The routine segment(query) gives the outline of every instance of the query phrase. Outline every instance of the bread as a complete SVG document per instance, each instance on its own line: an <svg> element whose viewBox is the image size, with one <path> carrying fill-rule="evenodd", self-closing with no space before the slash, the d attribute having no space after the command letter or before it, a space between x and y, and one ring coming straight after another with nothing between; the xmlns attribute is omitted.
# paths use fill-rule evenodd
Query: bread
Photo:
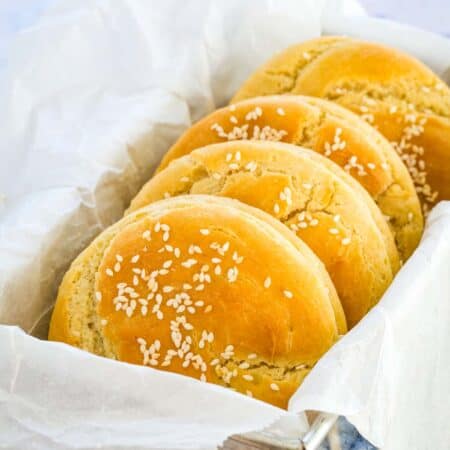
<svg viewBox="0 0 450 450"><path fill-rule="evenodd" d="M411 178L401 160L392 147L376 130L348 110L333 103L318 98L297 96L269 96L247 100L216 111L207 116L188 129L168 151L160 164L158 171L167 166L173 159L184 155L197 148L213 143L249 138L253 139L282 141L310 148L334 161L361 183L370 194L389 221L401 259L405 261L418 245L423 229L423 220L418 199Z"/></svg>
<svg viewBox="0 0 450 450"><path fill-rule="evenodd" d="M305 241L323 262L333 281L344 309L349 327L355 325L380 298L391 281L398 268L398 258L392 236L376 205L358 184L338 166L315 152L292 145L278 142L248 141L233 141L206 146L174 161L146 184L132 202L129 212L165 197L186 194L210 194L234 198L270 213L286 225ZM347 183L348 179L359 188L355 189ZM378 221L373 218L376 214L380 215Z"/></svg>
<svg viewBox="0 0 450 450"><path fill-rule="evenodd" d="M329 279L317 257L291 233L288 239L277 222L268 215L230 199L202 196L181 196L159 202L130 214L100 234L72 264L60 287L49 331L49 339L64 342L103 356L174 372L229 387L281 407L286 407L288 400L318 359L338 338L338 327L330 298L335 294Z"/></svg>
<svg viewBox="0 0 450 450"><path fill-rule="evenodd" d="M232 102L263 95L286 94L304 94L332 100L352 110L378 129L393 145L410 171L425 213L439 200L450 199L450 90L433 72L417 60L399 51L377 44L344 37L322 37L289 48L275 56L259 69L246 81L233 98Z"/></svg>

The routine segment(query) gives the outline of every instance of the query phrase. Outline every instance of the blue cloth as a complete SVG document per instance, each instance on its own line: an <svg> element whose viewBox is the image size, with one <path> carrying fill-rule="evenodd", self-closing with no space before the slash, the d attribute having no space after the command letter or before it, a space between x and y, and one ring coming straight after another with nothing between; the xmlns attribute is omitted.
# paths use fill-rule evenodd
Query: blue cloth
<svg viewBox="0 0 450 450"><path fill-rule="evenodd" d="M338 431L340 450L377 450L377 448L372 445L359 434L355 427L348 422L345 418L341 417L336 424ZM335 450L330 448L330 444L327 438L320 447L320 450Z"/></svg>

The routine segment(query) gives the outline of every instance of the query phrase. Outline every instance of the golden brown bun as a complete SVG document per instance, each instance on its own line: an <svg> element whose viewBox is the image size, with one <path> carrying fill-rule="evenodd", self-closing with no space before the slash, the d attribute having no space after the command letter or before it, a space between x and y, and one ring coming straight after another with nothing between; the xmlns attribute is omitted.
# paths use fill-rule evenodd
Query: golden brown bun
<svg viewBox="0 0 450 450"><path fill-rule="evenodd" d="M131 214L103 232L73 263L61 284L50 327L49 339L62 341L103 356L174 372L226 386L281 407L286 407L288 400L315 363L338 338L338 329L330 299L330 281L320 262L305 245L293 245L293 241L300 241L291 233L288 240L279 230L279 224L268 215L233 200L206 196L181 196L155 203Z"/></svg>
<svg viewBox="0 0 450 450"><path fill-rule="evenodd" d="M297 96L271 96L250 99L216 111L207 116L188 129L168 151L160 164L158 171L166 167L172 160L208 144L241 139L273 140L286 142L313 149L341 166L357 180L370 194L389 221L401 259L405 261L418 245L423 229L423 220L418 199L411 179L405 167L391 145L375 130L354 114L334 103L313 97Z"/></svg>
<svg viewBox="0 0 450 450"><path fill-rule="evenodd" d="M393 144L410 172L426 213L438 200L450 199L450 90L431 70L417 60L399 51L377 44L344 37L327 37L312 40L289 48L275 56L253 74L243 85L233 98L232 102L263 95L286 94L304 94L332 100L352 110L378 129Z"/></svg>
<svg viewBox="0 0 450 450"><path fill-rule="evenodd" d="M323 262L333 281L344 309L349 327L355 325L380 298L391 281L398 266L398 260L392 236L378 209L372 200L356 182L336 165L315 152L288 144L276 142L250 141L233 141L225 143L208 145L174 161L145 185L132 202L129 211L134 210L164 197L185 194L211 194L231 197L270 213L286 225L305 241ZM376 211L380 216L379 222L386 228L380 229L373 216ZM347 182L348 178L359 187L355 190ZM390 260L391 249L395 258ZM386 242L391 242L389 251Z"/></svg>

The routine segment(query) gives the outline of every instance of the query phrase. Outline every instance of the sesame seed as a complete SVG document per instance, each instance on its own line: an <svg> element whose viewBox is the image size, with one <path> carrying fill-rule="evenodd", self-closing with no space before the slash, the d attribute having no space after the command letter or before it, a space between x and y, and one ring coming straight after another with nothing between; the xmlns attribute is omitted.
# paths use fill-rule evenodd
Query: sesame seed
<svg viewBox="0 0 450 450"><path fill-rule="evenodd" d="M236 161L240 161L241 159L241 153L242 152L238 151L235 153L235 159Z"/></svg>
<svg viewBox="0 0 450 450"><path fill-rule="evenodd" d="M249 368L250 366L251 365L247 362L243 362L237 366L241 369L245 369L244 370Z"/></svg>
<svg viewBox="0 0 450 450"><path fill-rule="evenodd" d="M247 359L252 360L257 358L257 354L256 353L252 353L248 355Z"/></svg>
<svg viewBox="0 0 450 450"><path fill-rule="evenodd" d="M309 190L312 189L313 185L312 187L312 184L308 183L303 183L302 185L305 189Z"/></svg>
<svg viewBox="0 0 450 450"><path fill-rule="evenodd" d="M197 260L195 259L189 259L181 263L182 266L188 268L192 267L193 265L197 264Z"/></svg>
<svg viewBox="0 0 450 450"><path fill-rule="evenodd" d="M105 319L101 319L101 325L103 326L107 325L108 321Z"/></svg>
<svg viewBox="0 0 450 450"><path fill-rule="evenodd" d="M216 359L213 359L210 363L211 366L215 366L216 365L220 363L218 362L220 362L218 358L214 358Z"/></svg>
<svg viewBox="0 0 450 450"><path fill-rule="evenodd" d="M142 237L146 240L151 240L151 231L149 230L147 230L143 232Z"/></svg>
<svg viewBox="0 0 450 450"><path fill-rule="evenodd" d="M245 169L251 172L254 172L257 168L258 166L256 162L251 161L245 165Z"/></svg>
<svg viewBox="0 0 450 450"><path fill-rule="evenodd" d="M230 268L227 273L227 277L229 282L232 283L236 281L238 273L238 269L235 267L231 268Z"/></svg>
<svg viewBox="0 0 450 450"><path fill-rule="evenodd" d="M264 286L265 288L269 288L271 285L271 277L267 277L264 281Z"/></svg>
<svg viewBox="0 0 450 450"><path fill-rule="evenodd" d="M209 305L205 307L204 312L207 313L211 312L213 308L212 305Z"/></svg>
<svg viewBox="0 0 450 450"><path fill-rule="evenodd" d="M225 352L230 353L228 352L233 352L234 350L234 346L230 344L231 345L227 345L225 348Z"/></svg>
<svg viewBox="0 0 450 450"><path fill-rule="evenodd" d="M278 204L279 203L275 203L275 204L273 208L274 211L277 215L280 212L280 208Z"/></svg>
<svg viewBox="0 0 450 450"><path fill-rule="evenodd" d="M283 116L285 116L285 112L283 108L279 107L278 107L276 111L278 115Z"/></svg>
<svg viewBox="0 0 450 450"><path fill-rule="evenodd" d="M368 168L372 170L374 170L376 167L377 166L373 163L367 163Z"/></svg>
<svg viewBox="0 0 450 450"><path fill-rule="evenodd" d="M254 379L255 378L251 375L249 374L245 374L241 377L245 380L248 381L253 381Z"/></svg>
<svg viewBox="0 0 450 450"><path fill-rule="evenodd" d="M109 268L107 268L106 271L106 275L110 276L111 278L114 274L113 271Z"/></svg>
<svg viewBox="0 0 450 450"><path fill-rule="evenodd" d="M121 265L118 261L117 263L115 263L114 267L114 271L117 272L119 272L121 269Z"/></svg>
<svg viewBox="0 0 450 450"><path fill-rule="evenodd" d="M100 291L96 291L95 293L95 297L98 302L101 301L102 297L102 295Z"/></svg>
<svg viewBox="0 0 450 450"><path fill-rule="evenodd" d="M214 268L214 272L216 275L220 275L222 272L221 266L219 265L218 265Z"/></svg>
<svg viewBox="0 0 450 450"><path fill-rule="evenodd" d="M180 179L181 182L189 182L190 180L190 178L186 176L182 177Z"/></svg>
<svg viewBox="0 0 450 450"><path fill-rule="evenodd" d="M381 167L385 170L389 169L389 165L387 163L383 163L382 162Z"/></svg>
<svg viewBox="0 0 450 450"><path fill-rule="evenodd" d="M390 114L393 114L397 112L397 107L398 106L392 105L389 109Z"/></svg>
<svg viewBox="0 0 450 450"><path fill-rule="evenodd" d="M233 156L232 157L232 153L227 153L226 156L226 162L230 162L231 161Z"/></svg>
<svg viewBox="0 0 450 450"><path fill-rule="evenodd" d="M155 232L159 232L161 228L161 226L160 222L157 222L154 226L154 230Z"/></svg>
<svg viewBox="0 0 450 450"><path fill-rule="evenodd" d="M200 233L203 235L205 235L205 236L210 234L210 230L206 229L200 229Z"/></svg>
<svg viewBox="0 0 450 450"><path fill-rule="evenodd" d="M411 222L414 216L412 212L409 212L408 215L408 221Z"/></svg>
<svg viewBox="0 0 450 450"><path fill-rule="evenodd" d="M116 260L119 262L123 262L123 257L119 254L116 255Z"/></svg>
<svg viewBox="0 0 450 450"><path fill-rule="evenodd" d="M233 115L229 118L230 122L232 122L233 124L237 124L238 122L237 118Z"/></svg>
<svg viewBox="0 0 450 450"><path fill-rule="evenodd" d="M339 230L336 228L330 228L329 231L330 234L335 235L339 234Z"/></svg>
<svg viewBox="0 0 450 450"><path fill-rule="evenodd" d="M319 221L318 219L314 218L309 222L310 227L311 226L315 226L318 225Z"/></svg>
<svg viewBox="0 0 450 450"><path fill-rule="evenodd" d="M284 290L283 293L285 297L291 299L293 298L293 294L292 292L288 290Z"/></svg>
<svg viewBox="0 0 450 450"><path fill-rule="evenodd" d="M271 390L275 391L279 391L280 390L279 386L275 383L271 383L270 386Z"/></svg>
<svg viewBox="0 0 450 450"><path fill-rule="evenodd" d="M253 394L252 391L248 390L246 390L246 395L252 398L253 398Z"/></svg>
<svg viewBox="0 0 450 450"><path fill-rule="evenodd" d="M236 105L233 104L229 106L229 110L231 111L235 111L236 109Z"/></svg>
<svg viewBox="0 0 450 450"><path fill-rule="evenodd" d="M200 377L200 381L202 382L206 382L207 381L206 376L203 372Z"/></svg>
<svg viewBox="0 0 450 450"><path fill-rule="evenodd" d="M131 262L133 263L137 263L140 257L140 255L135 255L131 258Z"/></svg>
<svg viewBox="0 0 450 450"><path fill-rule="evenodd" d="M311 58L311 57L310 53L305 51L304 53L303 51L303 58L306 60L310 60Z"/></svg>
<svg viewBox="0 0 450 450"><path fill-rule="evenodd" d="M333 219L335 223L338 223L340 220L340 216L341 215L338 214L334 215Z"/></svg>
<svg viewBox="0 0 450 450"><path fill-rule="evenodd" d="M171 267L172 263L172 260L168 260L163 263L163 268L167 269Z"/></svg>
<svg viewBox="0 0 450 450"><path fill-rule="evenodd" d="M346 238L343 238L341 242L343 246L344 245L345 246L350 244L351 240L349 237L344 237Z"/></svg>

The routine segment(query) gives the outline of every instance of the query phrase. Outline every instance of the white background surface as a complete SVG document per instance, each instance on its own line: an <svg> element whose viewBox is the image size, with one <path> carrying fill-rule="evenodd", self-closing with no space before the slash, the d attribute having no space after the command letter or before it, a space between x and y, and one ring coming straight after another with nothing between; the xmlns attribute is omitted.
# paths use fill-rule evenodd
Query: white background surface
<svg viewBox="0 0 450 450"><path fill-rule="evenodd" d="M438 33L450 35L450 0L360 0L360 2L366 9L369 15L393 19L399 22L410 24Z"/></svg>

